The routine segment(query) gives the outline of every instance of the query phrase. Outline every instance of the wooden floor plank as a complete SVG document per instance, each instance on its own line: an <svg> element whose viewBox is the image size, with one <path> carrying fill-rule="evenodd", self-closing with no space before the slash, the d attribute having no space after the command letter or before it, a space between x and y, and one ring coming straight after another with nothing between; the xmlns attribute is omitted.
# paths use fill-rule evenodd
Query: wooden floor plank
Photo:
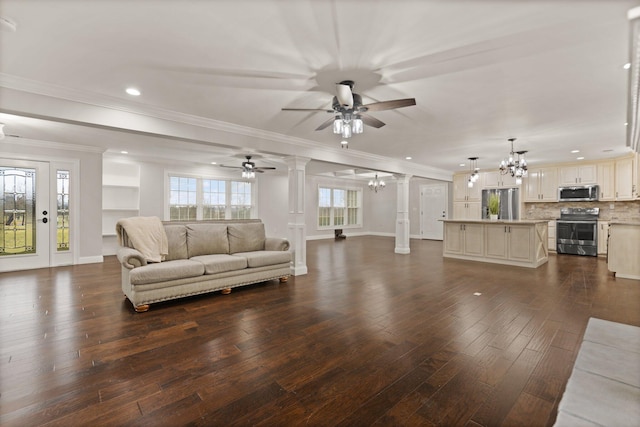
<svg viewBox="0 0 640 427"><path fill-rule="evenodd" d="M464 425L472 427L502 425L552 425L588 320L591 316L640 326L640 287L636 281L615 278L608 272L604 258L551 255L549 262L536 270L442 258L442 242L411 240L411 254L394 254L394 238L369 236L307 242L308 275L291 277L287 284L271 281L235 289L230 295L211 294L156 304L146 313L135 313L120 291L120 267L115 257L106 257L104 263L0 273L0 426L48 425L53 426L96 425L287 425L358 425L397 426Z"/></svg>

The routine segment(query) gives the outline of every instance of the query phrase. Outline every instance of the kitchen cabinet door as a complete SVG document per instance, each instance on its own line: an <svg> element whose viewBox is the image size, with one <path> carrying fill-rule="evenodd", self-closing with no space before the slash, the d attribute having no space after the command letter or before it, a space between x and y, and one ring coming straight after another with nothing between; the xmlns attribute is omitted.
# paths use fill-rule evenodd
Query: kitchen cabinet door
<svg viewBox="0 0 640 427"><path fill-rule="evenodd" d="M635 198L634 191L633 173L634 167L634 158L631 157L615 161L615 186L616 200L632 200Z"/></svg>
<svg viewBox="0 0 640 427"><path fill-rule="evenodd" d="M608 239L609 227L609 222L605 221L598 221L597 236L597 254L607 254Z"/></svg>
<svg viewBox="0 0 640 427"><path fill-rule="evenodd" d="M615 162L606 162L598 164L598 173L597 171L599 190L599 200L606 201L615 200Z"/></svg>
<svg viewBox="0 0 640 427"><path fill-rule="evenodd" d="M564 166L559 169L559 180L558 185L561 186L596 184L597 168L595 164L590 164L586 165L580 165Z"/></svg>

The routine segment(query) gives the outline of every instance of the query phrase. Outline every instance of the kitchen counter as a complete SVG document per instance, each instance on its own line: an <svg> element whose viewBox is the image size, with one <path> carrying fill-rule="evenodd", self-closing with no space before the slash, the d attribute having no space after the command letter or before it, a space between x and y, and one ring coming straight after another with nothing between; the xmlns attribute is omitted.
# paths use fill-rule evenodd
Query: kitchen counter
<svg viewBox="0 0 640 427"><path fill-rule="evenodd" d="M548 220L473 220L443 219L444 227L443 257L494 263L533 268L537 268L548 261Z"/></svg>
<svg viewBox="0 0 640 427"><path fill-rule="evenodd" d="M609 271L614 272L616 277L631 279L640 280L640 222L632 221L621 221L613 220L609 224L608 267Z"/></svg>
<svg viewBox="0 0 640 427"><path fill-rule="evenodd" d="M494 220L484 219L480 220L464 219L441 219L442 222L461 223L486 224L509 224L513 225L526 224L536 224L547 223L552 220L531 219L513 220L500 220L502 219Z"/></svg>

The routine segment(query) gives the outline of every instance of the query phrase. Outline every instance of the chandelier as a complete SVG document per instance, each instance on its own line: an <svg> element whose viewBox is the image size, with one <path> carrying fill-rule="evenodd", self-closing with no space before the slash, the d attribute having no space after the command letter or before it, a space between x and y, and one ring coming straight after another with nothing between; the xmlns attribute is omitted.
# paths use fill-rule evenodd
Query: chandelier
<svg viewBox="0 0 640 427"><path fill-rule="evenodd" d="M527 151L520 151L514 152L513 143L517 138L510 138L507 140L511 142L511 150L508 159L502 160L499 170L502 175L510 174L511 176L516 178L516 184L519 185L522 183L522 178L527 176L527 164L524 155Z"/></svg>
<svg viewBox="0 0 640 427"><path fill-rule="evenodd" d="M378 176L376 172L374 179L369 181L368 185L370 189L377 193L379 190L383 190L386 186L385 182L381 179L379 181Z"/></svg>
<svg viewBox="0 0 640 427"><path fill-rule="evenodd" d="M478 180L480 176L479 172L479 168L477 167L477 163L478 157L472 157L468 158L470 161L470 173L468 181L468 187L471 188L473 187L474 183Z"/></svg>
<svg viewBox="0 0 640 427"><path fill-rule="evenodd" d="M361 116L357 114L353 115L349 113L344 113L341 115L336 115L333 124L333 134L340 134L344 138L350 138L354 134L359 134L363 133L364 125Z"/></svg>

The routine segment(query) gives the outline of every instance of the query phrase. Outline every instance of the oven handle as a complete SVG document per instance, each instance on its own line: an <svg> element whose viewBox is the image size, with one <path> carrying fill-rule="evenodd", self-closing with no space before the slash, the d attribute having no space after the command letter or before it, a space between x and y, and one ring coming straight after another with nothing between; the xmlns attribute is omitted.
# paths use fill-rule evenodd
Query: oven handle
<svg viewBox="0 0 640 427"><path fill-rule="evenodd" d="M587 220L556 220L557 223L567 223L571 224L573 223L588 224L592 224L597 225L597 221Z"/></svg>

